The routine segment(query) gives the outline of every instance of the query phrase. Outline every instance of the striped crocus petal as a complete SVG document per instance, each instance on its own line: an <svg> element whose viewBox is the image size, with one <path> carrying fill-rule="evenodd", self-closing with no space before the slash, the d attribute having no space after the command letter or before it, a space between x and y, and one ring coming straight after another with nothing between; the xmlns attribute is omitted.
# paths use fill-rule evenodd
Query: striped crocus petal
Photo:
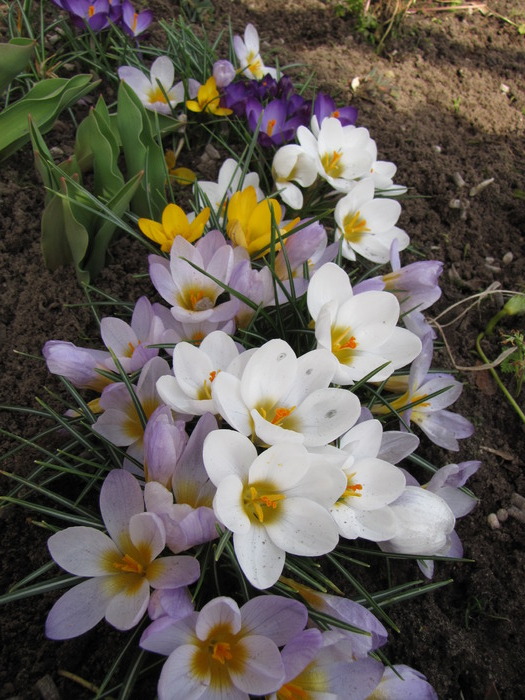
<svg viewBox="0 0 525 700"><path fill-rule="evenodd" d="M131 517L144 511L144 502L141 488L139 482L128 472L124 470L113 470L107 476L102 486L100 496L100 511L105 525L112 540L118 544L127 541L129 534L129 525Z"/></svg>
<svg viewBox="0 0 525 700"><path fill-rule="evenodd" d="M88 579L70 589L59 598L53 606L47 617L45 631L48 638L56 640L70 639L84 633L93 627L104 618L108 604L112 596L111 590L107 583L111 576Z"/></svg>

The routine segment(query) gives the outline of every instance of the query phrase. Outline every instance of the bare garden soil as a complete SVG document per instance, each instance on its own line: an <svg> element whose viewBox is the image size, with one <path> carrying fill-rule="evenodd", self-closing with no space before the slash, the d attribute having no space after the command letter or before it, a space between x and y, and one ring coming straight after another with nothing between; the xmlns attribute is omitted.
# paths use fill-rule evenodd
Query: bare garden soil
<svg viewBox="0 0 525 700"><path fill-rule="evenodd" d="M351 101L359 110L358 125L367 127L378 144L379 158L397 163L397 181L410 187L400 224L425 258L444 261L443 297L431 312L433 316L498 282L501 289L523 290L525 266L525 200L518 195L525 190L525 38L503 20L474 11L431 12L408 15L399 33L390 40L382 57L353 30L349 20L336 18L331 4L315 0L217 0L205 23L211 36L231 23L237 33L251 20L262 38L261 50L268 65L301 64L291 73L300 80L312 74L315 86L334 95L341 105ZM501 396L487 371L461 371L465 391L454 409L472 419L477 432L453 454L429 446L425 453L437 466L472 459L482 459L482 467L468 484L480 500L476 509L457 524L470 563L439 563L436 568L435 581L454 580L441 590L388 609L402 633L393 633L386 654L392 662L409 664L425 673L442 700L519 700L524 697L525 520L510 517L496 530L487 525L487 515L510 505L514 493L525 495L525 433L519 419ZM60 381L49 375L39 353L46 339L64 339L83 345L97 345L96 328L72 269L49 272L43 264L39 240L44 194L34 170L30 148L24 148L1 165L0 177L1 403L37 408L35 396L51 401L44 387L60 393ZM1 608L0 698L87 698L93 695L59 673L62 669L99 684L116 653L124 644L122 635L101 625L82 637L63 644L44 639L44 620L57 593L12 603ZM0 528L2 547L0 593L49 560L46 547L47 532L36 524L42 517L11 505L0 510ZM120 239L96 285L116 297L133 302L141 293L153 295L147 279L135 277L146 269L144 250L136 241ZM475 366L474 339L502 303L497 294L483 299L444 331L450 354L444 347L437 356L440 367ZM45 427L38 415L10 412L2 414L2 429L29 437ZM69 155L74 131L65 114L46 140ZM1 468L28 475L38 454L25 450L12 456ZM519 0L491 0L491 10L511 19L525 20ZM415 579L420 575L414 562L392 562L392 583ZM156 17L171 17L178 9L169 0L150 0ZM388 585L383 564L369 584L373 591ZM155 697L154 685L145 681L132 697ZM492 177L494 182L472 197L471 188ZM2 438L2 454L16 443ZM498 354L497 344L485 346L492 358ZM159 29L152 32L152 41L163 42ZM504 326L509 329L524 322L518 318ZM357 76L361 82L355 93L350 85ZM451 312L439 321L451 321L456 314ZM11 484L2 477L2 494Z"/></svg>

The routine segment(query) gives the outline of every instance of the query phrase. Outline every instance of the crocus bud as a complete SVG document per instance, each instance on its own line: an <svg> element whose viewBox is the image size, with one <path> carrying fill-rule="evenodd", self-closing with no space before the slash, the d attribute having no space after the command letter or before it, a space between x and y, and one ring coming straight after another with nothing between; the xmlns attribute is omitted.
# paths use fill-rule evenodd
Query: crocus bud
<svg viewBox="0 0 525 700"><path fill-rule="evenodd" d="M217 88L223 88L228 86L232 82L235 77L236 73L235 69L231 62L227 60L219 60L214 63L213 70L213 76L215 80Z"/></svg>

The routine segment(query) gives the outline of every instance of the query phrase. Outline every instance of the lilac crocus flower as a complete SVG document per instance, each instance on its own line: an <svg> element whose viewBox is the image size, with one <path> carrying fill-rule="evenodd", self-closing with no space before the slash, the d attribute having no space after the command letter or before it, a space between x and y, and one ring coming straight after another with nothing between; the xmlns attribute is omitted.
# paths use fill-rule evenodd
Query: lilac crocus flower
<svg viewBox="0 0 525 700"><path fill-rule="evenodd" d="M147 482L154 481L167 488L171 488L173 474L177 463L188 441L188 436L184 429L184 421L175 421L172 412L168 406L162 405L155 409L150 418L144 431L144 477Z"/></svg>
<svg viewBox="0 0 525 700"><path fill-rule="evenodd" d="M318 129L321 125L322 121L326 118L333 117L338 119L343 126L355 124L357 117L357 108L350 106L342 107L338 108L335 103L332 97L324 93L318 93L315 99L313 109L313 115L317 123Z"/></svg>
<svg viewBox="0 0 525 700"><path fill-rule="evenodd" d="M110 352L80 347L66 341L50 340L45 343L42 352L47 364L48 369L51 373L62 376L69 380L75 387L83 389L90 389L100 392L112 381L97 372L96 369L111 370L114 366Z"/></svg>
<svg viewBox="0 0 525 700"><path fill-rule="evenodd" d="M147 10L136 12L134 7L129 0L124 0L122 7L121 23L124 31L131 36L135 37L144 32L153 21L153 14L151 10Z"/></svg>
<svg viewBox="0 0 525 700"><path fill-rule="evenodd" d="M272 306L275 302L272 275L268 267L264 267L259 270L252 268L250 260L248 255L247 259L242 260L235 265L230 279L229 286L236 291L252 301L256 305L260 307ZM235 319L237 327L246 329L256 312L254 308L239 299L239 306Z"/></svg>
<svg viewBox="0 0 525 700"><path fill-rule="evenodd" d="M151 588L172 589L188 585L198 578L200 570L198 560L189 556L174 556L158 558L165 546L165 531L159 518L153 514L144 512L144 502L140 485L132 475L122 470L113 470L105 479L100 492L100 511L109 536L94 528L81 526L67 528L51 536L47 542L52 557L59 566L77 576L89 578L66 592L53 606L46 621L46 635L52 639L68 639L83 634L104 618L117 629L127 630L135 626L143 616L148 606Z"/></svg>
<svg viewBox="0 0 525 700"><path fill-rule="evenodd" d="M241 607L230 597L219 597L211 600L201 610L177 621L165 616L158 618L145 631L139 644L142 648L169 656L161 672L158 687L159 700L177 700L181 698L213 697L217 700L248 700L251 695L258 696L276 692L284 681L285 673L279 647L286 644L305 627L307 619L306 607L300 603L280 596L268 595L253 598Z"/></svg>
<svg viewBox="0 0 525 700"><path fill-rule="evenodd" d="M198 545L211 541L217 537L217 521L212 506L215 489L205 470L202 455L203 444L207 435L218 427L216 419L209 412L199 419L181 455L171 454L173 461L172 468L171 491L157 481L149 481L145 487L145 501L147 511L155 513L162 521L166 531L166 544L171 551L176 554ZM163 449L160 443L159 451Z"/></svg>
<svg viewBox="0 0 525 700"><path fill-rule="evenodd" d="M371 697L384 698L388 698L388 700L406 700L410 698L421 700L438 700L437 693L429 683L424 675L418 671L405 665L393 665L395 666L385 668L382 678L375 692Z"/></svg>

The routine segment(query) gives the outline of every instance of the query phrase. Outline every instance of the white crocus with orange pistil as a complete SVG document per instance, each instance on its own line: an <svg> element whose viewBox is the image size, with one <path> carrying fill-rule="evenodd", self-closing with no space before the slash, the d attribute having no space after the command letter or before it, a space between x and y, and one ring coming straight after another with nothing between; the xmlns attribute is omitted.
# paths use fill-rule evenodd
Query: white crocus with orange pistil
<svg viewBox="0 0 525 700"><path fill-rule="evenodd" d="M138 482L131 474L123 470L114 470L106 477L100 493L100 511L109 536L94 528L81 526L67 528L51 536L48 545L51 555L57 564L70 573L89 578L63 594L51 609L46 622L46 635L53 639L67 639L83 634L105 617L107 622L121 630L128 630L137 624L146 612L150 596L150 587L158 589L173 589L188 585L198 579L200 569L198 561L191 556L172 556L157 558L165 546L166 536L161 520L153 513L145 513L142 491Z"/></svg>
<svg viewBox="0 0 525 700"><path fill-rule="evenodd" d="M315 334L319 348L328 349L339 363L332 381L344 385L352 384L375 371L373 381L382 381L388 378L395 370L408 364L421 352L421 342L415 334L396 325L399 318L399 301L389 292L369 291L354 295L347 273L335 263L326 263L312 276L307 293L308 309L315 323Z"/></svg>
<svg viewBox="0 0 525 700"><path fill-rule="evenodd" d="M242 570L253 586L263 589L275 584L283 570L286 553L307 556L318 556L332 551L338 541L337 527L328 510L345 489L346 478L338 466L316 455L310 455L304 446L296 443L282 443L271 447L260 454L248 438L235 431L219 430L209 434L204 443L203 455L206 471L217 489L213 504L216 516L223 525L234 533L233 540L236 557Z"/></svg>
<svg viewBox="0 0 525 700"><path fill-rule="evenodd" d="M276 69L265 66L263 61L259 52L259 37L257 31L253 24L248 24L245 29L244 38L235 35L233 39L233 45L235 53L240 64L240 69L246 77L252 80L262 80L268 73L274 78L278 77Z"/></svg>
<svg viewBox="0 0 525 700"><path fill-rule="evenodd" d="M272 445L282 442L292 442L314 447L323 446L336 439L354 424L360 411L359 399L350 392L342 389L328 387L338 366L333 357L327 350L315 350L298 357L284 340L272 339L251 354L242 372L236 374L224 371L215 377L212 387L212 398L221 416L235 429L262 445Z"/></svg>

